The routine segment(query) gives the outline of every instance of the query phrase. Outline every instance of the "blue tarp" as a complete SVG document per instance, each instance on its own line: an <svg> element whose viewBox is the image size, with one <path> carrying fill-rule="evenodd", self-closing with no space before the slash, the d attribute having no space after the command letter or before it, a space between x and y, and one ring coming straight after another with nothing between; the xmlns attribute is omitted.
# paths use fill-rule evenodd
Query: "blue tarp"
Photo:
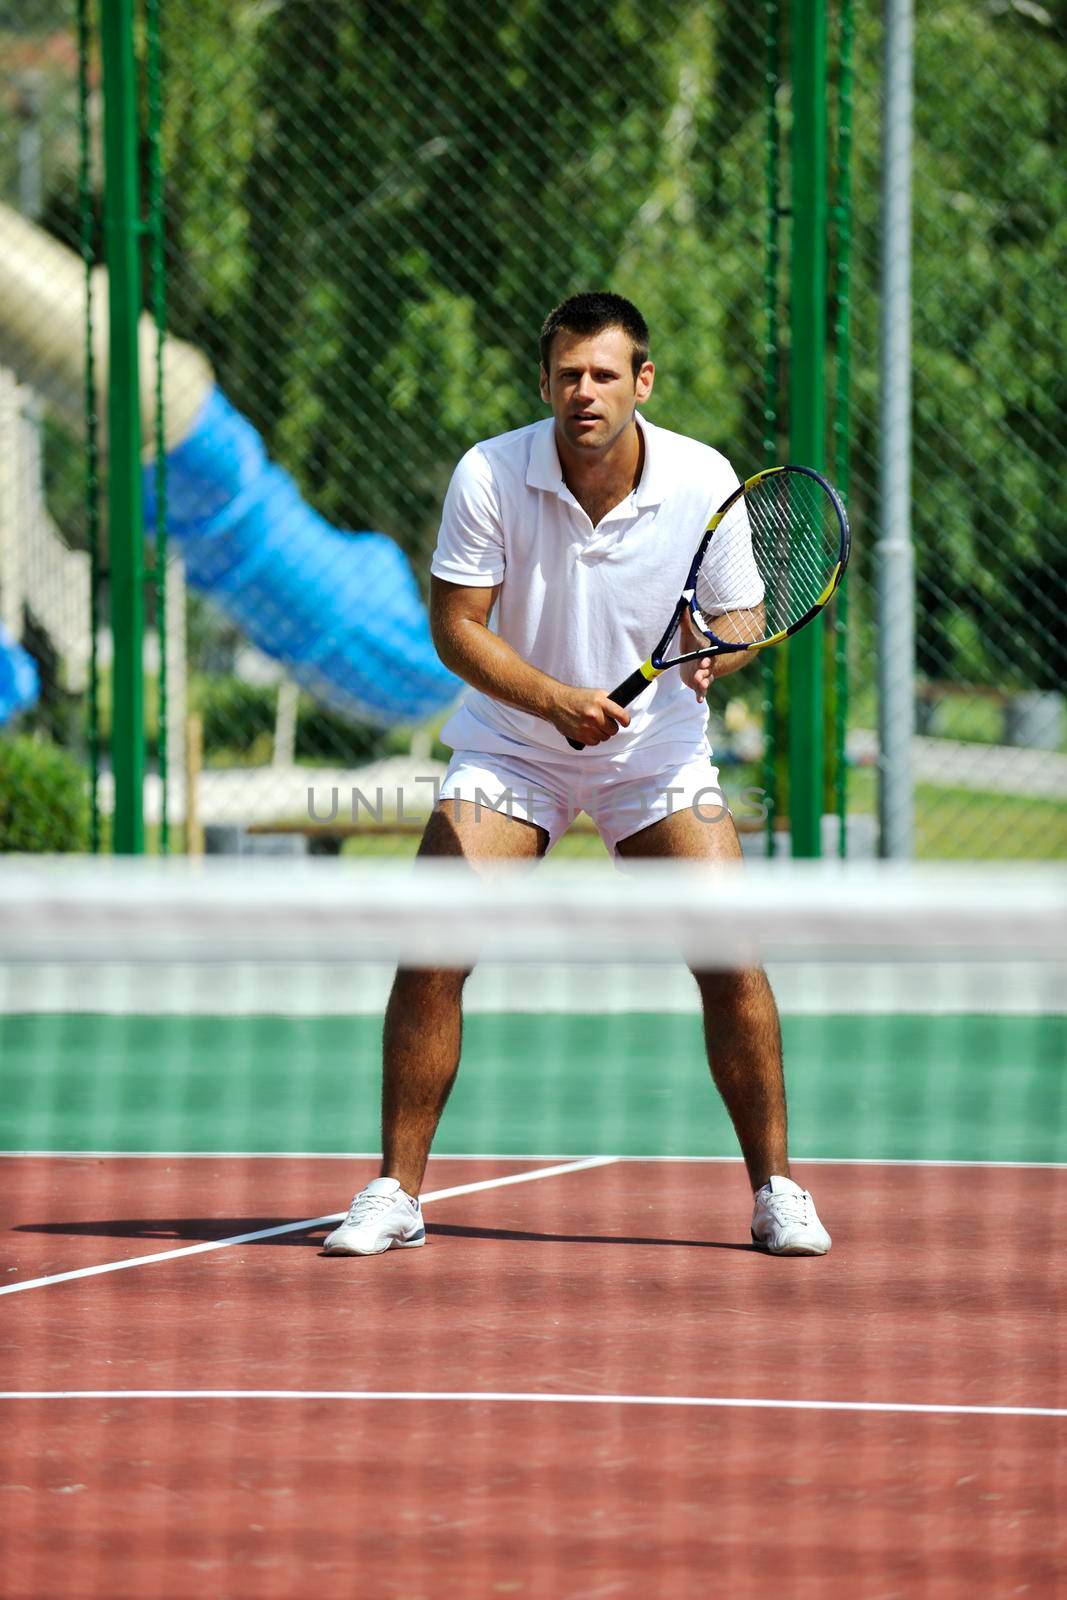
<svg viewBox="0 0 1067 1600"><path fill-rule="evenodd" d="M352 717L385 726L421 722L452 704L463 685L439 661L431 640L426 611L408 559L395 541L378 532L339 532L305 502L290 475L270 461L258 431L214 387L187 437L167 456L167 524L184 560L188 584L211 597L257 647L283 663L290 676L320 702ZM145 471L146 526L155 521L154 470Z"/></svg>
<svg viewBox="0 0 1067 1600"><path fill-rule="evenodd" d="M0 727L36 703L40 690L37 668L31 656L10 635L0 623Z"/></svg>

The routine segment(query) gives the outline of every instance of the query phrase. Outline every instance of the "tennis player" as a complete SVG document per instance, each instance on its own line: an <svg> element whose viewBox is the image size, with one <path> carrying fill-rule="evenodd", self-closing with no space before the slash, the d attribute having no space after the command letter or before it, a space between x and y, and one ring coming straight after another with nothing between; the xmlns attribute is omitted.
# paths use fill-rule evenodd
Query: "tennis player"
<svg viewBox="0 0 1067 1600"><path fill-rule="evenodd" d="M639 413L655 382L647 325L634 304L612 293L570 297L549 314L540 337L540 393L552 416L476 445L459 462L448 490L432 569L431 622L439 655L471 688L441 734L455 752L420 847L420 856L465 858L475 869L500 860L532 861L549 851L581 810L589 813L610 851L626 860L652 857L711 863L741 859L736 830L724 807L706 736L706 696L712 681L745 666L748 653L727 654L663 673L628 711L613 702L604 686L626 677L674 607L702 528L739 481L726 458L704 444L651 424ZM463 971L401 970L396 977L385 1019L382 1174L355 1197L345 1220L324 1242L329 1253L369 1255L426 1242L418 1197L429 1150L459 1065ZM753 1240L775 1254L824 1255L831 1243L809 1195L789 1175L780 1030L776 1004L763 971L697 972L711 1073L735 1127L754 1193ZM751 593L737 598L738 605L759 605L763 590L749 550Z"/></svg>

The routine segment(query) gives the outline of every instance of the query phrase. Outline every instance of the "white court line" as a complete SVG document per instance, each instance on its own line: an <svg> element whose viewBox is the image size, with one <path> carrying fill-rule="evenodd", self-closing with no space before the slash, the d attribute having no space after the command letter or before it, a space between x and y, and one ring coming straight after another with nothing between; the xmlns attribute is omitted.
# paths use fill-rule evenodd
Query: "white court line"
<svg viewBox="0 0 1067 1600"><path fill-rule="evenodd" d="M0 1287L1 1296L58 1283L96 1276L183 1257L212 1252L240 1244L302 1231L341 1221L347 1213L343 1212L284 1224L193 1245L50 1275ZM431 1192L421 1197L423 1203L451 1198L491 1189L547 1178L614 1163L615 1157L598 1156L563 1164L456 1186Z"/></svg>
<svg viewBox="0 0 1067 1600"><path fill-rule="evenodd" d="M516 1392L356 1391L245 1389L134 1389L120 1390L0 1391L0 1401L35 1400L98 1400L116 1402L131 1400L251 1400L357 1402L424 1402L642 1406L658 1406L705 1409L742 1409L903 1415L1067 1418L1067 1408L752 1398L740 1397Z"/></svg>
<svg viewBox="0 0 1067 1600"><path fill-rule="evenodd" d="M169 1160L340 1161L381 1160L381 1152L158 1151L87 1150L83 1151L45 1150L0 1151L0 1159L114 1160ZM589 1158L554 1152L523 1154L502 1152L493 1154L475 1153L433 1153L429 1165L444 1161L481 1162L576 1162L589 1160L602 1162L704 1164L743 1164L741 1155L611 1155ZM790 1161L797 1165L942 1168L987 1168L1017 1170L1067 1170L1067 1162L945 1158L844 1158L793 1154Z"/></svg>

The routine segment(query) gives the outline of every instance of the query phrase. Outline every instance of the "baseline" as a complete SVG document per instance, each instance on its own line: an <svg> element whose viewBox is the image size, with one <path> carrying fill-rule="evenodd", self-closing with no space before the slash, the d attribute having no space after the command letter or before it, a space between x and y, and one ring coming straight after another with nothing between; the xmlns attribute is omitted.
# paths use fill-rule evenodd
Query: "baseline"
<svg viewBox="0 0 1067 1600"><path fill-rule="evenodd" d="M0 1402L63 1400L125 1401L130 1400L240 1400L358 1402L409 1402L645 1406L911 1415L1067 1418L1067 1408L863 1401L810 1400L779 1398L703 1396L667 1396L624 1394L578 1394L545 1392L280 1390L270 1389L131 1389L117 1390L0 1391Z"/></svg>
<svg viewBox="0 0 1067 1600"><path fill-rule="evenodd" d="M342 1211L243 1233L218 1240L201 1241L197 1244L72 1270L0 1287L0 1297L51 1285L211 1252L264 1239L303 1231L341 1221L346 1214ZM422 1204L613 1164L617 1158L613 1156L596 1156L526 1172L477 1181L430 1192L421 1197Z"/></svg>

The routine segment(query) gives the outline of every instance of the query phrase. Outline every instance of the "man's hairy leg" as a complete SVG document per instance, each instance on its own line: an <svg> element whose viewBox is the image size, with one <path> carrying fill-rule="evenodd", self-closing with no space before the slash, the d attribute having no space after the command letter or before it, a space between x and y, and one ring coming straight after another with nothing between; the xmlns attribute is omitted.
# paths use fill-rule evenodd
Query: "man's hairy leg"
<svg viewBox="0 0 1067 1600"><path fill-rule="evenodd" d="M773 1175L789 1177L787 1122L780 1027L776 1003L764 972L759 968L733 972L695 972L703 1004L705 1046L712 1075L734 1125L754 1193Z"/></svg>
<svg viewBox="0 0 1067 1600"><path fill-rule="evenodd" d="M468 973L460 969L433 970L400 968L396 975L386 1012L383 1045L382 1142L381 1176L397 1178L406 1194L419 1195L431 1144L458 1070L462 1030L462 989ZM532 861L545 854L549 836L539 827L468 801L443 800L429 820L419 850L419 857L464 859L473 869L503 860Z"/></svg>
<svg viewBox="0 0 1067 1600"><path fill-rule="evenodd" d="M788 1177L787 1122L780 1025L777 1008L768 980L760 967L738 971L694 971L703 1006L705 1044L711 1073L733 1123L754 1192L773 1174ZM694 809L685 809L619 842L618 853L625 858L672 858L717 863L740 862L741 850L732 818L725 811L716 821L705 821Z"/></svg>

